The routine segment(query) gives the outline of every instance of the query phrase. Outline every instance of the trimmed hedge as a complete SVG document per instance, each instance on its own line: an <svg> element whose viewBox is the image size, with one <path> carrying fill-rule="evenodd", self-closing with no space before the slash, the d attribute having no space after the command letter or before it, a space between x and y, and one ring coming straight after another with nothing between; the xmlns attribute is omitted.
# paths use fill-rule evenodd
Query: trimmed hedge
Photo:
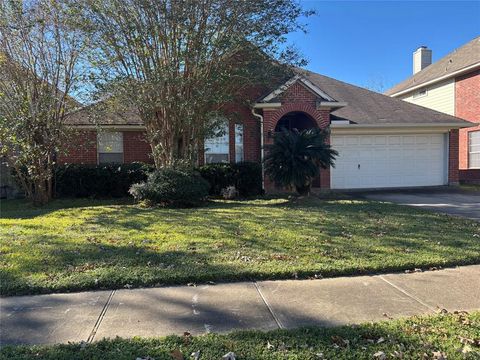
<svg viewBox="0 0 480 360"><path fill-rule="evenodd" d="M153 165L142 163L131 163L127 164L112 164L96 165L70 164L58 166L56 170L55 182L56 186L55 191L57 197L93 197L97 198L112 197L124 197L129 195L128 191L132 185L146 180L149 173L154 170Z"/></svg>
<svg viewBox="0 0 480 360"><path fill-rule="evenodd" d="M128 192L138 201L144 201L150 205L174 206L185 207L195 206L200 204L208 197L210 185L197 171L185 169L164 168L164 169L157 170L148 175L147 181L135 184L134 183Z"/></svg>
<svg viewBox="0 0 480 360"><path fill-rule="evenodd" d="M100 198L129 196L129 189L134 184L146 181L149 173L155 171L152 164L138 163L120 164L88 165L82 164L70 164L57 166L55 180L57 197L89 197ZM217 196L221 195L222 190L230 186L235 186L241 197L255 196L262 194L262 176L260 163L242 162L233 164L227 163L209 164L202 166L197 169L200 174L210 185L210 195Z"/></svg>
<svg viewBox="0 0 480 360"><path fill-rule="evenodd" d="M223 163L209 164L199 167L199 172L210 184L210 195L218 196L221 195L222 190L230 186L235 186L238 191L240 196L245 197L254 196L262 194L262 171L260 163L250 162L243 162L239 163Z"/></svg>

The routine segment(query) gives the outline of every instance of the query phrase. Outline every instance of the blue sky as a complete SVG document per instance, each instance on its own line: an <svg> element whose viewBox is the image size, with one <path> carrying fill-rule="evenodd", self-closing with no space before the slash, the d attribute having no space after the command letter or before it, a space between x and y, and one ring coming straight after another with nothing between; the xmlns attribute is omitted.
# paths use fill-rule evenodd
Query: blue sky
<svg viewBox="0 0 480 360"><path fill-rule="evenodd" d="M480 1L323 1L305 0L301 2L304 8L316 10L318 14L307 19L309 30L307 34L300 33L290 34L289 39L309 61L307 68L313 71L361 86L377 85L383 82L387 88L412 75L412 53L419 46L426 45L433 50L433 61L437 60L480 34Z"/></svg>

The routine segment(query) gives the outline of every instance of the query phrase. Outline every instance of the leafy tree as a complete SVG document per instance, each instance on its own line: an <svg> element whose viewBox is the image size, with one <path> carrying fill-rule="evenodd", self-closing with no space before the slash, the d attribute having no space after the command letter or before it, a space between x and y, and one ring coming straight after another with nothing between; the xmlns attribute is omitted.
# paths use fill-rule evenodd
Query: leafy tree
<svg viewBox="0 0 480 360"><path fill-rule="evenodd" d="M84 43L75 30L67 26L68 11L65 0L38 0L32 1L10 0L0 0L0 154L14 170L27 196L36 204L44 204L52 198L52 180L56 153L61 152L69 131L64 120L68 111L80 105L69 96L80 78L79 59Z"/></svg>
<svg viewBox="0 0 480 360"><path fill-rule="evenodd" d="M305 29L298 19L312 13L304 10L293 0L84 0L80 2L83 15L79 24L94 44L90 60L95 69L91 74L102 97L113 96L117 99L116 103L135 110L144 122L156 166L160 167L173 164L179 159L193 163L204 139L216 131L225 117L224 105L244 96L252 87L257 88L275 78L284 80L290 71L279 64L299 65L303 63L294 49L286 46L286 33Z"/></svg>
<svg viewBox="0 0 480 360"><path fill-rule="evenodd" d="M300 131L296 129L290 130L285 129L274 134L274 143L268 147L265 159L265 172L278 186L289 187L294 187L297 192L301 195L305 195L309 194L312 181L319 173L320 167L324 169L334 165L335 158L339 153L332 149L330 145L325 142L328 135L328 131L315 128Z"/></svg>

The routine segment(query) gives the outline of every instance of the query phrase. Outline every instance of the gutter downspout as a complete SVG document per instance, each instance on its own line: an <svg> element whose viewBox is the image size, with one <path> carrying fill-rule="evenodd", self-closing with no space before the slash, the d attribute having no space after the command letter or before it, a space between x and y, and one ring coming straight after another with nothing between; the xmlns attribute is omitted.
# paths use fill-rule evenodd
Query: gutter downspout
<svg viewBox="0 0 480 360"><path fill-rule="evenodd" d="M259 114L255 112L255 108L252 108L251 112L253 116L258 118L260 121L261 150L261 156L262 176L262 190L265 191L265 184L264 163L264 120L263 115Z"/></svg>

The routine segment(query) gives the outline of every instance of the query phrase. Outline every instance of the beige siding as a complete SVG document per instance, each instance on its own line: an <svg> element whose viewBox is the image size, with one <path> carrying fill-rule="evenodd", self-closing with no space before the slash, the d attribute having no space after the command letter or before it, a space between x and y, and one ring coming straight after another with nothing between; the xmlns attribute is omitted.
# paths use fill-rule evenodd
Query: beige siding
<svg viewBox="0 0 480 360"><path fill-rule="evenodd" d="M401 99L415 104L433 109L442 112L452 115L455 115L455 83L453 78L426 87L427 93L424 95L414 98L414 94L417 94L419 90L423 90L423 88L418 90L413 91L404 95L400 96Z"/></svg>

